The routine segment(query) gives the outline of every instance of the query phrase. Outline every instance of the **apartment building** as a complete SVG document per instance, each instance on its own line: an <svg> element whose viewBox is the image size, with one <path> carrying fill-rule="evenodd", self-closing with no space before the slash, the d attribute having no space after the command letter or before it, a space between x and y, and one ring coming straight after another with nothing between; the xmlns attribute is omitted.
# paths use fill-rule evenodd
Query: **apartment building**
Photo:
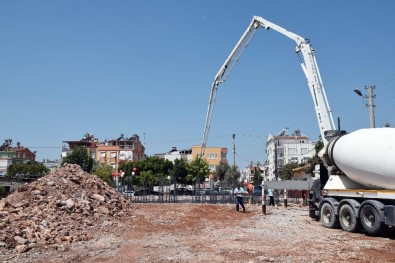
<svg viewBox="0 0 395 263"><path fill-rule="evenodd" d="M0 176L4 176L6 173L8 166L12 164L17 162L21 162L25 163L29 161L35 161L36 154L29 149L25 147L21 146L20 142L17 142L16 148L12 146L12 140L10 139L6 139L2 145L0 147Z"/></svg>
<svg viewBox="0 0 395 263"><path fill-rule="evenodd" d="M204 158L208 161L209 167L212 172L215 171L215 167L220 164L220 161L228 163L227 157L228 149L229 148L221 147L207 147L206 146L205 151L203 158ZM192 157L193 159L200 155L201 151L201 146L193 146L192 149Z"/></svg>
<svg viewBox="0 0 395 263"><path fill-rule="evenodd" d="M171 150L169 152L157 154L154 154L154 156L168 160L174 163L175 159L184 160L188 162L192 160L192 149L188 149L178 150L177 147L173 146Z"/></svg>
<svg viewBox="0 0 395 263"><path fill-rule="evenodd" d="M112 166L114 170L118 170L119 164L130 161L136 161L144 159L145 153L145 148L142 144L140 140L138 135L134 134L128 138L121 134L117 139L107 140L103 142L99 142L92 134L87 133L81 140L73 141L63 141L64 145L62 152L62 157L66 156L68 152L72 151L73 148L78 147L84 147L88 148L91 155L94 160L100 163L104 164L108 164Z"/></svg>
<svg viewBox="0 0 395 263"><path fill-rule="evenodd" d="M267 174L265 174L269 180L278 180L278 171L285 165L291 163L299 164L306 163L314 154L315 142L311 142L309 138L298 130L291 134L292 135L287 135L284 130L280 134L275 136L270 134L269 135L266 142L266 147L267 161L265 165L266 167Z"/></svg>
<svg viewBox="0 0 395 263"><path fill-rule="evenodd" d="M96 161L96 148L98 144L100 144L97 138L95 138L93 134L86 133L83 137L82 139L78 140L67 141L63 141L63 144L61 158L65 158L69 152L71 152L74 148L81 147L87 148L91 154L92 158Z"/></svg>

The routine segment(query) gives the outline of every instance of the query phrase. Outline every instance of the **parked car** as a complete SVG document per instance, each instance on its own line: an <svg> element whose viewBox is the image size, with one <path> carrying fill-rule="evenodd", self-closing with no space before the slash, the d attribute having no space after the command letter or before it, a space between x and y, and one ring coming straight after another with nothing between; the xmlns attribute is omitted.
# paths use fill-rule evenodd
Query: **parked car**
<svg viewBox="0 0 395 263"><path fill-rule="evenodd" d="M177 188L175 192L173 191L175 190L170 190L170 195L175 195L173 194L180 195L193 195L193 191L189 189L185 188Z"/></svg>
<svg viewBox="0 0 395 263"><path fill-rule="evenodd" d="M125 192L124 190L123 195L127 197L134 196L135 192L136 191L128 190L126 191Z"/></svg>
<svg viewBox="0 0 395 263"><path fill-rule="evenodd" d="M225 193L226 191L228 194L232 194L233 193L233 189L230 187L220 187L219 190L220 193L223 192Z"/></svg>
<svg viewBox="0 0 395 263"><path fill-rule="evenodd" d="M229 195L230 193L229 191L225 190L215 190L207 189L205 192L206 195Z"/></svg>
<svg viewBox="0 0 395 263"><path fill-rule="evenodd" d="M197 196L205 195L205 191L207 191L205 189L201 189L198 191L197 189L192 191L192 195L199 195Z"/></svg>
<svg viewBox="0 0 395 263"><path fill-rule="evenodd" d="M253 195L256 196L262 196L262 188L260 187L258 188L254 188Z"/></svg>
<svg viewBox="0 0 395 263"><path fill-rule="evenodd" d="M153 193L153 191L149 189L141 189L137 191L135 191L134 196L139 196L148 195L152 195Z"/></svg>
<svg viewBox="0 0 395 263"><path fill-rule="evenodd" d="M206 195L217 195L218 193L218 191L209 189L206 189L205 192Z"/></svg>

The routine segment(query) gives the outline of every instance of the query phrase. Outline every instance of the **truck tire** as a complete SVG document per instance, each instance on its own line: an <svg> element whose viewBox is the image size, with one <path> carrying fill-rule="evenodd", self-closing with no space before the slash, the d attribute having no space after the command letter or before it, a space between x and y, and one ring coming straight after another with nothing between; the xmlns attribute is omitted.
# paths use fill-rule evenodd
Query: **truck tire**
<svg viewBox="0 0 395 263"><path fill-rule="evenodd" d="M331 228L338 228L339 226L339 220L335 213L335 211L333 207L330 203L327 202L323 204L320 211L320 219L321 223L324 227Z"/></svg>
<svg viewBox="0 0 395 263"><path fill-rule="evenodd" d="M366 205L363 205L360 211L360 218L363 229L370 235L378 235L382 231L383 227L379 213L373 205L369 204L364 204Z"/></svg>
<svg viewBox="0 0 395 263"><path fill-rule="evenodd" d="M353 208L348 204L343 204L345 205L342 205L339 211L339 222L341 227L344 231L351 232L357 232L360 228L360 224L358 219Z"/></svg>

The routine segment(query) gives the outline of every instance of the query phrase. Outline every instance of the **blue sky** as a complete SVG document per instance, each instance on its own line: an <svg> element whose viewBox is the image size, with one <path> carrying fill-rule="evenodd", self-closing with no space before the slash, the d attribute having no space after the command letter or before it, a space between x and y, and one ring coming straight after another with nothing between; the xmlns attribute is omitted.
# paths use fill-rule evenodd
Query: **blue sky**
<svg viewBox="0 0 395 263"><path fill-rule="evenodd" d="M311 40L334 119L341 118L341 128L349 132L369 126L369 112L364 99L353 92L356 87L366 94L365 86L374 84L376 126L380 127L387 123L395 127L395 15L395 1L355 1L240 1L220 0L180 1L97 1L17 1L5 0L0 2L0 82L2 113L0 140L9 138L37 152L37 160L59 158L63 140L80 140L86 132L93 133L99 140L114 139L123 133L127 136L137 133L143 142L148 155L169 151L172 146L184 149L201 143L210 90L215 75L255 15L260 16L297 34ZM207 146L229 147L228 159L233 164L232 133L236 134L236 164L243 168L250 162L265 161L264 146L268 134L275 134L287 126L290 134L297 129L314 140L318 138L319 132L312 101L298 58L294 53L295 42L274 31L261 30L257 33L231 75L219 89Z"/></svg>

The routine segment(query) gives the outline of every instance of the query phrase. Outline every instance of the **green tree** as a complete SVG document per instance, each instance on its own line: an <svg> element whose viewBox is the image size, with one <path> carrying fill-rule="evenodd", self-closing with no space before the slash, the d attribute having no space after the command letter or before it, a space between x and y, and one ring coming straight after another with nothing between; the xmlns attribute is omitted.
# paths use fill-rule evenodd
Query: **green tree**
<svg viewBox="0 0 395 263"><path fill-rule="evenodd" d="M199 182L202 183L206 180L205 179L210 173L209 165L205 158L201 159L196 156L188 165L187 170L188 168L188 174L187 178L190 183L197 182L198 176L199 173Z"/></svg>
<svg viewBox="0 0 395 263"><path fill-rule="evenodd" d="M30 178L39 178L44 176L49 173L50 170L42 163L41 163L34 161L29 161L26 163L22 163L20 162L12 164L7 167L7 177L11 177Z"/></svg>
<svg viewBox="0 0 395 263"><path fill-rule="evenodd" d="M173 167L170 172L170 174L173 178L175 177L177 182L183 184L185 184L190 183L188 179L188 164L185 160L181 159L175 159Z"/></svg>
<svg viewBox="0 0 395 263"><path fill-rule="evenodd" d="M158 183L158 177L154 175L152 171L142 171L136 178L137 184L141 186L145 186L149 188Z"/></svg>
<svg viewBox="0 0 395 263"><path fill-rule="evenodd" d="M254 170L254 176L253 178L255 186L256 186L260 185L263 179L263 177L261 175L261 171L259 167L256 167Z"/></svg>
<svg viewBox="0 0 395 263"><path fill-rule="evenodd" d="M150 171L155 175L159 177L169 173L172 168L173 168L173 164L171 161L160 158L156 156L153 156L143 160L144 167L143 165L143 171Z"/></svg>
<svg viewBox="0 0 395 263"><path fill-rule="evenodd" d="M309 161L310 165L305 171L306 174L313 174L314 168L315 170L315 165L318 164L322 163L322 162L318 154L320 151L324 146L322 140L318 140L316 144L315 145L315 153L311 159Z"/></svg>
<svg viewBox="0 0 395 263"><path fill-rule="evenodd" d="M4 197L5 197L6 193L6 188L4 186L0 186L0 199Z"/></svg>
<svg viewBox="0 0 395 263"><path fill-rule="evenodd" d="M155 184L159 182L160 178L163 180L169 174L173 167L173 163L168 160L154 156L155 157L149 157L143 160L136 161L123 163L119 166L119 170L125 171L125 182L133 182L133 184L140 186L148 182L154 182ZM141 175L145 172L145 176ZM150 172L148 177L147 172Z"/></svg>
<svg viewBox="0 0 395 263"><path fill-rule="evenodd" d="M226 172L231 168L227 162L223 162L222 159L219 164L215 168L214 176L216 180L218 180L222 182L225 178Z"/></svg>
<svg viewBox="0 0 395 263"><path fill-rule="evenodd" d="M234 188L239 180L241 175L239 170L237 166L233 166L225 172L225 175L223 184L226 185L230 186Z"/></svg>
<svg viewBox="0 0 395 263"><path fill-rule="evenodd" d="M89 173L92 171L93 165L93 159L89 153L88 149L84 147L74 147L72 151L68 153L66 157L62 160L62 166L66 163L79 165L83 170Z"/></svg>
<svg viewBox="0 0 395 263"><path fill-rule="evenodd" d="M280 169L281 180L291 180L293 176L293 169L294 169L300 166L300 165L294 163L290 163L285 165Z"/></svg>
<svg viewBox="0 0 395 263"><path fill-rule="evenodd" d="M108 164L95 164L91 173L97 176L106 183L111 186L112 184L112 174L113 170L114 170L112 166Z"/></svg>

